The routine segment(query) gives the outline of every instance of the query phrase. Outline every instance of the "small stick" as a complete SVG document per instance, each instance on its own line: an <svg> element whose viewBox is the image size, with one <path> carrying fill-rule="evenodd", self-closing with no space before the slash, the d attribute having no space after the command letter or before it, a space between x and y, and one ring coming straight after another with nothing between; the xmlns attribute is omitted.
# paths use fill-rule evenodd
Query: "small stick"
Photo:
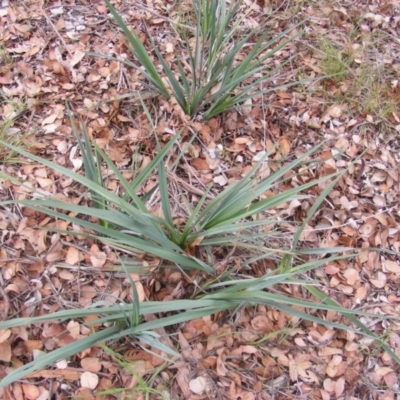
<svg viewBox="0 0 400 400"><path fill-rule="evenodd" d="M41 9L43 15L46 19L49 24L53 29L56 34L64 46L71 58L73 58L73 55L67 46L66 42L65 41L56 28L49 17L47 15L43 8L43 4L42 2Z"/></svg>
<svg viewBox="0 0 400 400"><path fill-rule="evenodd" d="M175 175L171 173L168 173L168 177L173 180L174 180L180 184L187 190L192 193L197 195L202 196L204 195L204 191L193 186L189 184L180 178ZM206 197L209 199L213 199L215 197L213 196L209 194L208 193Z"/></svg>
<svg viewBox="0 0 400 400"><path fill-rule="evenodd" d="M3 321L6 321L7 319L10 307L10 303L9 298L3 287L4 283L4 282L1 276L0 289L0 294L3 298L4 299L5 307L3 318Z"/></svg>

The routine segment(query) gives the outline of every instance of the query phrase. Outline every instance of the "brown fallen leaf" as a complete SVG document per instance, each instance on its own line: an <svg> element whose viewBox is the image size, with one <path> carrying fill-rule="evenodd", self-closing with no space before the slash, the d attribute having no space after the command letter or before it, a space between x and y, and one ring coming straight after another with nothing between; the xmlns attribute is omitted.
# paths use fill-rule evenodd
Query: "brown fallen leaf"
<svg viewBox="0 0 400 400"><path fill-rule="evenodd" d="M97 268L99 268L103 267L107 260L107 256L106 253L102 252L96 252L90 256L90 260L93 266Z"/></svg>
<svg viewBox="0 0 400 400"><path fill-rule="evenodd" d="M68 249L65 260L66 263L70 265L75 265L79 263L80 259L80 255L79 251L76 247L70 246Z"/></svg>
<svg viewBox="0 0 400 400"><path fill-rule="evenodd" d="M345 379L342 377L336 381L335 388L335 392L336 398L338 398L343 394L345 387Z"/></svg>
<svg viewBox="0 0 400 400"><path fill-rule="evenodd" d="M80 334L80 326L79 322L72 320L68 322L67 327L67 328L71 335L74 339L78 339Z"/></svg>
<svg viewBox="0 0 400 400"><path fill-rule="evenodd" d="M384 381L386 385L390 388L395 388L395 384L396 386L398 383L398 374L395 372L391 372L385 375L384 376Z"/></svg>
<svg viewBox="0 0 400 400"><path fill-rule="evenodd" d="M357 282L360 280L359 274L357 270L353 268L349 268L343 272L343 276L346 278L347 284L352 286Z"/></svg>
<svg viewBox="0 0 400 400"><path fill-rule="evenodd" d="M255 400L255 394L252 392L246 391L242 391L238 393L237 398L240 398L242 400Z"/></svg>
<svg viewBox="0 0 400 400"><path fill-rule="evenodd" d="M191 160L191 164L195 169L200 171L203 170L210 170L208 163L207 164L206 160L199 158L195 158Z"/></svg>
<svg viewBox="0 0 400 400"><path fill-rule="evenodd" d="M386 260L383 264L383 271L385 271L385 270L396 274L400 274L400 266L396 261Z"/></svg>
<svg viewBox="0 0 400 400"><path fill-rule="evenodd" d="M86 371L81 375L80 380L80 381L82 388L87 388L91 390L93 390L97 387L99 380L99 379L98 375L88 371Z"/></svg>
<svg viewBox="0 0 400 400"><path fill-rule="evenodd" d="M356 301L360 302L362 300L366 298L367 294L367 289L365 285L364 285L360 287L356 290L354 296L356 300Z"/></svg>
<svg viewBox="0 0 400 400"><path fill-rule="evenodd" d="M329 378L328 378L324 380L323 385L324 389L329 393L334 392L334 391L336 387L336 382L333 380Z"/></svg>
<svg viewBox="0 0 400 400"><path fill-rule="evenodd" d="M11 330L9 329L1 329L0 332L0 344L7 340L11 335Z"/></svg>
<svg viewBox="0 0 400 400"><path fill-rule="evenodd" d="M345 109L346 111L347 106L344 104L332 104L326 111L323 118L326 121L330 119L331 118L339 118L342 114Z"/></svg>
<svg viewBox="0 0 400 400"><path fill-rule="evenodd" d="M0 344L0 361L6 362L10 362L11 360L12 353L11 348L11 346L8 340L6 340L1 343Z"/></svg>
<svg viewBox="0 0 400 400"><path fill-rule="evenodd" d="M36 385L30 384L23 384L22 387L23 392L26 399L29 400L35 400L39 397L40 393L39 389Z"/></svg>
<svg viewBox="0 0 400 400"><path fill-rule="evenodd" d="M200 395L204 393L204 391L205 391L209 390L211 386L207 379L207 378L201 376L196 378L189 381L189 387L192 392Z"/></svg>
<svg viewBox="0 0 400 400"><path fill-rule="evenodd" d="M291 146L288 140L284 138L282 138L279 142L278 146L280 155L284 157L287 157L290 152L291 148Z"/></svg>
<svg viewBox="0 0 400 400"><path fill-rule="evenodd" d="M138 296L139 302L143 302L144 301L146 296L145 294L143 285L140 279L140 275L135 273L131 273L130 275L134 283L135 283L136 289ZM130 282L127 278L126 281L130 283Z"/></svg>

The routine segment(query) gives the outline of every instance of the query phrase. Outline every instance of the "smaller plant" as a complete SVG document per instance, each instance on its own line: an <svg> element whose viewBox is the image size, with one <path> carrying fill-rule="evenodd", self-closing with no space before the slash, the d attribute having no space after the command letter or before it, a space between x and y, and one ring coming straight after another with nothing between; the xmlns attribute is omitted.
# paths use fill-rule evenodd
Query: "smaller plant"
<svg viewBox="0 0 400 400"><path fill-rule="evenodd" d="M11 118L7 118L0 127L0 140L4 141L7 139L9 139L8 134L9 130L12 126L14 122L15 121ZM5 146L0 146L0 156L3 162L13 158L14 152Z"/></svg>
<svg viewBox="0 0 400 400"><path fill-rule="evenodd" d="M350 104L359 112L369 114L377 119L375 123L380 122L384 122L387 128L391 130L394 128L390 120L397 107L400 97L391 85L396 79L396 72L393 68L387 67L383 67L382 60L377 58L376 50L381 44L382 37L378 34L374 40L357 49L353 48L350 44L342 48L337 44L333 43L330 39L324 38L320 41L320 46L317 52L322 52L321 67L322 73L332 78L333 81L344 83L341 89L341 93L335 90L333 96L333 101L344 100ZM358 67L350 68L351 64L356 59L363 60Z"/></svg>
<svg viewBox="0 0 400 400"><path fill-rule="evenodd" d="M134 377L137 382L135 386L130 388L124 387L114 387L110 389L101 391L97 391L96 395L100 398L107 398L106 395L112 395L119 399L124 400L135 398L142 398L147 400L151 399L150 395L157 395L157 399L170 400L169 396L164 394L159 390L157 390L152 387L155 380L161 371L165 368L167 361L166 361L153 371L149 377L145 378L138 372L136 362L129 361L122 355L115 352L109 347L103 344L101 347L105 353L109 355L115 363L117 363L123 370L128 372L130 376Z"/></svg>
<svg viewBox="0 0 400 400"><path fill-rule="evenodd" d="M13 127L15 122L20 115L24 113L26 109L16 104L15 107L17 111L12 113L12 115L6 117L4 121L0 123L0 141L19 146L23 146L22 141L24 136L19 129ZM22 161L18 159L18 152L13 151L8 147L4 145L0 145L0 158L3 163L10 163L19 162ZM0 91L0 94L6 102L10 103L10 101Z"/></svg>
<svg viewBox="0 0 400 400"><path fill-rule="evenodd" d="M349 73L349 69L350 61L346 55L342 52L333 44L331 40L325 38L321 40L320 49L322 53L322 61L321 65L324 74L328 76L333 76L334 80L339 82L346 78Z"/></svg>
<svg viewBox="0 0 400 400"><path fill-rule="evenodd" d="M0 57L6 64L10 65L14 64L15 61L13 57L9 55L9 54L5 48L4 45L0 45Z"/></svg>
<svg viewBox="0 0 400 400"><path fill-rule="evenodd" d="M292 82L257 91L257 87L273 76L295 57L291 57L277 66L269 62L277 52L301 34L301 32L288 36L298 28L300 23L277 35L265 26L251 30L238 39L246 13L239 18L237 14L242 0L233 0L228 7L225 0L192 0L197 22L193 39L184 39L188 55L189 72L186 71L179 57L176 58L177 71L173 70L164 59L154 40L150 37L151 46L169 81L169 88L164 82L149 54L136 33L130 30L112 5L109 0L105 1L112 14L129 41L129 48L135 58L139 62L139 66L127 60L117 60L140 71L146 79L142 84L170 99L170 90L183 111L191 117L202 111L204 118L208 119L245 102L248 98L256 98L268 92L289 87L297 83ZM245 47L253 38L257 38L247 53L244 51ZM88 53L96 56L115 60L115 58L95 53Z"/></svg>
<svg viewBox="0 0 400 400"><path fill-rule="evenodd" d="M360 93L360 97L362 101L359 106L361 110L375 116L381 120L387 120L397 108L398 103L400 99L399 95L396 96L390 86L389 80L387 76L385 76L385 69L374 66L372 63L366 63L362 68L356 81L356 85Z"/></svg>

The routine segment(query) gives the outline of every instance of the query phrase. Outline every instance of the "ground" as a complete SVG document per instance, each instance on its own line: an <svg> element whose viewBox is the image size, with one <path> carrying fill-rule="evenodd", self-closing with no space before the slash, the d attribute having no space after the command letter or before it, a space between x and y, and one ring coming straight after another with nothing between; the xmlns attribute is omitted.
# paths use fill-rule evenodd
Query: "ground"
<svg viewBox="0 0 400 400"><path fill-rule="evenodd" d="M400 1L313 1L245 0L239 12L250 11L245 20L252 28L266 21L274 35L303 20L304 34L274 55L275 66L292 55L298 55L268 84L277 85L295 78L301 83L290 88L271 91L245 109L235 109L205 121L199 115L191 119L183 114L176 102L148 92L137 81L141 74L117 62L86 54L87 51L130 58L125 39L102 0L1 1L0 26L1 139L79 172L83 163L69 121L66 102L86 125L89 134L128 178L136 166L145 166L156 153L154 134L138 97L115 98L139 90L145 103L154 112L157 136L165 144L180 128L184 128L178 147L186 153L180 168L170 174L170 191L177 199L183 192L192 199L199 198L208 184L213 183L212 195L240 178L266 149L269 153L270 170L278 169L282 160L293 158L309 147L322 143L316 156L321 162L322 176L349 168L307 225L300 241L303 246L317 248L343 246L365 249L356 259L327 263L312 273L321 290L349 309L356 308L393 319L362 320L400 356L400 258L400 168L400 58ZM84 398L169 399L395 399L399 394L399 365L367 337L301 320L265 306L253 306L197 319L174 327L174 331L159 330L165 344L179 349L183 357L170 363L124 339L108 348L96 346L54 366L4 388L2 398L17 399ZM55 227L56 222L25 207L7 205L0 208L1 247L0 252L0 310L3 320L69 308L86 307L99 298L112 302L129 299L129 283L118 267L118 251L88 239L74 240L69 236L42 229ZM128 24L138 32L146 48L151 48L145 23L168 63L185 55L172 23L191 24L193 14L190 0L140 2L121 0L112 2ZM0 330L0 377L5 377L12 367L31 361L35 351L53 350L87 334L73 319L65 326L53 323ZM16 179L0 178L0 200L25 199L30 191L16 183L21 178L50 196L81 201L86 195L70 180L41 165L28 161L2 144L0 171ZM189 292L187 279L179 272L168 270L138 274L143 301L185 298ZM305 200L274 211L288 220L303 219L312 205ZM275 266L273 260L255 264L245 272L246 276L259 276ZM310 171L297 171L297 176L286 183L291 186L312 178ZM300 286L290 285L278 289L300 298L306 295ZM326 320L346 323L337 313L318 311L318 315ZM106 181L107 189L118 192L118 181L111 178ZM161 212L156 198L149 204L155 214ZM145 192L156 184L151 179L142 187ZM369 249L374 247L393 251L385 254ZM235 259L230 259L227 268L235 268ZM188 146L194 132L199 136ZM281 229L290 231L290 222Z"/></svg>

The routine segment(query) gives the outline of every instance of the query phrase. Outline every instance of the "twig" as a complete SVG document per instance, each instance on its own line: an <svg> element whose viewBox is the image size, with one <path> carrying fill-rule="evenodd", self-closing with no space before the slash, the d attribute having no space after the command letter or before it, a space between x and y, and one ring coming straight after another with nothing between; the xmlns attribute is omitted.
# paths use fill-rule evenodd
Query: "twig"
<svg viewBox="0 0 400 400"><path fill-rule="evenodd" d="M49 17L47 15L43 8L43 3L42 1L41 7L41 11L43 15L49 24L53 29L56 34L64 46L71 58L73 58L73 55L69 49L65 41L56 28Z"/></svg>
<svg viewBox="0 0 400 400"><path fill-rule="evenodd" d="M10 307L10 303L9 298L3 287L4 283L3 279L2 278L0 274L0 294L3 298L4 299L5 307L3 318L3 321L6 321L7 319Z"/></svg>
<svg viewBox="0 0 400 400"><path fill-rule="evenodd" d="M187 190L192 193L197 195L202 196L204 195L204 191L197 188L189 184L180 178L173 174L172 173L168 173L168 177L173 180L174 180L184 187ZM209 194L208 193L206 197L209 199L213 199L215 197L213 196Z"/></svg>
<svg viewBox="0 0 400 400"><path fill-rule="evenodd" d="M196 32L196 28L194 28L191 26L179 23L169 18L158 13L142 4L138 3L134 4L139 8L148 12L154 16L158 18L164 19L164 20L169 22L174 25L185 28L191 31ZM169 11L172 9L175 4L175 3L170 7Z"/></svg>

